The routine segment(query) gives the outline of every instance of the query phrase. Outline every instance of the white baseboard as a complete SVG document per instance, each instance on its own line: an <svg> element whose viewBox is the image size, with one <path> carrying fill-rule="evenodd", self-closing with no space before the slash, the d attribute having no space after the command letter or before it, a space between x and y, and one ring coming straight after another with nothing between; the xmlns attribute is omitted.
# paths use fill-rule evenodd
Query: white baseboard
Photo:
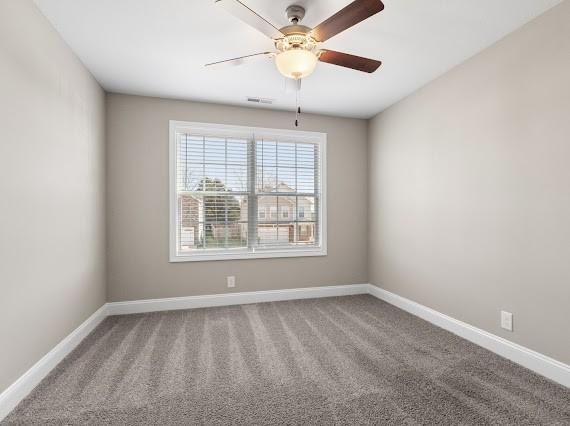
<svg viewBox="0 0 570 426"><path fill-rule="evenodd" d="M27 371L15 382L0 394L0 421L10 413L40 382L61 361L107 316L107 310L106 305L103 305L76 329L59 343Z"/></svg>
<svg viewBox="0 0 570 426"><path fill-rule="evenodd" d="M369 284L353 284L347 285L329 286L263 291L220 294L144 300L108 303L108 315L118 315L159 311L187 309L267 302L300 299L353 295L358 294L367 294L369 290Z"/></svg>
<svg viewBox="0 0 570 426"><path fill-rule="evenodd" d="M468 324L453 318L420 304L370 284L368 292L374 296L457 335L533 371L558 383L570 388L570 366L554 359Z"/></svg>

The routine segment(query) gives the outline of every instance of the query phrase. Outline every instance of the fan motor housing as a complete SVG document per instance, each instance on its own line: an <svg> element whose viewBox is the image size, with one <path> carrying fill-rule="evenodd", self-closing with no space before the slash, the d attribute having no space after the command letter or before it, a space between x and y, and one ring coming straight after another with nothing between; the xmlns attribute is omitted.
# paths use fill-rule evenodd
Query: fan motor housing
<svg viewBox="0 0 570 426"><path fill-rule="evenodd" d="M282 27L279 31L288 36L288 35L299 34L303 35L309 33L312 29L303 25L287 25L289 26Z"/></svg>

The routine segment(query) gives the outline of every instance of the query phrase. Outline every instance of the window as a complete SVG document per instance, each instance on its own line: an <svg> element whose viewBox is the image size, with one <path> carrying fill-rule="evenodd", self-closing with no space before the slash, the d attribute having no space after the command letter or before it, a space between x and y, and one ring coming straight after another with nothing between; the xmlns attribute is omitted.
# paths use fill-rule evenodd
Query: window
<svg viewBox="0 0 570 426"><path fill-rule="evenodd" d="M275 220L276 218L277 220L277 207L275 206L270 206L270 218Z"/></svg>
<svg viewBox="0 0 570 426"><path fill-rule="evenodd" d="M170 182L171 204L170 231L170 261L184 261L326 255L326 200L325 181L326 135L322 133L181 122L170 121Z"/></svg>

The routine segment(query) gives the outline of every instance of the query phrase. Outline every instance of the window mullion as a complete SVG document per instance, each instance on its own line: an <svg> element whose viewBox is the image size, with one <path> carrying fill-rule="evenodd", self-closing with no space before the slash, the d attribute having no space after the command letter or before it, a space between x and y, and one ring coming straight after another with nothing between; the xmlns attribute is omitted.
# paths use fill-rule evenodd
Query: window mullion
<svg viewBox="0 0 570 426"><path fill-rule="evenodd" d="M226 138L224 142L224 156L225 160L224 169L224 176L225 180L224 181L226 194L224 194L224 246L227 250L228 246L229 227L228 208L228 197L227 193L228 189L227 185L228 183L228 164L227 166L228 158L228 143Z"/></svg>
<svg viewBox="0 0 570 426"><path fill-rule="evenodd" d="M299 240L299 227L298 214L299 198L298 194L299 192L298 175L299 171L298 170L298 151L297 144L295 144L295 194L296 192L294 209L293 214L294 212L294 244L298 246Z"/></svg>
<svg viewBox="0 0 570 426"><path fill-rule="evenodd" d="M256 142L254 137L248 143L248 219L248 246L250 250L254 251L257 244L257 224L258 216L256 188Z"/></svg>
<svg viewBox="0 0 570 426"><path fill-rule="evenodd" d="M275 186L274 191L279 192L279 142L275 142L275 165L276 165L275 169L276 173L275 182ZM275 245L279 245L279 237L280 233L279 220L279 196L275 196L276 206L276 240Z"/></svg>
<svg viewBox="0 0 570 426"><path fill-rule="evenodd" d="M206 157L205 154L206 138L205 135L202 139L202 183L201 181L202 187L202 191L205 191L206 187L206 166L205 161ZM203 241L203 246L205 250L207 247L207 227L206 218L207 220L206 213L206 199L204 196L202 206Z"/></svg>

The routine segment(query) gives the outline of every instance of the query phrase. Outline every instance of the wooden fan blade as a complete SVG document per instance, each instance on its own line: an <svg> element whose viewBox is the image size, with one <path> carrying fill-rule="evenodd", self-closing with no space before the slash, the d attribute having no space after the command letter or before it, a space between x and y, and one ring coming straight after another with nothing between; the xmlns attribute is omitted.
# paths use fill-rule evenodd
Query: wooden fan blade
<svg viewBox="0 0 570 426"><path fill-rule="evenodd" d="M262 53L258 53L230 59L209 63L204 66L208 67L217 68L227 66L237 66L241 65L245 62L254 58L263 57L269 57L274 54L271 52L264 52Z"/></svg>
<svg viewBox="0 0 570 426"><path fill-rule="evenodd" d="M381 61L366 58L344 53L330 50L322 50L319 59L320 61L369 73L372 73L378 69L381 64Z"/></svg>
<svg viewBox="0 0 570 426"><path fill-rule="evenodd" d="M224 8L225 10L244 22L253 27L267 36L272 39L280 38L284 35L272 24L240 1L238 0L215 0L216 4Z"/></svg>
<svg viewBox="0 0 570 426"><path fill-rule="evenodd" d="M320 24L311 31L312 36L319 42L323 42L379 12L384 9L384 4L379 0L356 0Z"/></svg>

